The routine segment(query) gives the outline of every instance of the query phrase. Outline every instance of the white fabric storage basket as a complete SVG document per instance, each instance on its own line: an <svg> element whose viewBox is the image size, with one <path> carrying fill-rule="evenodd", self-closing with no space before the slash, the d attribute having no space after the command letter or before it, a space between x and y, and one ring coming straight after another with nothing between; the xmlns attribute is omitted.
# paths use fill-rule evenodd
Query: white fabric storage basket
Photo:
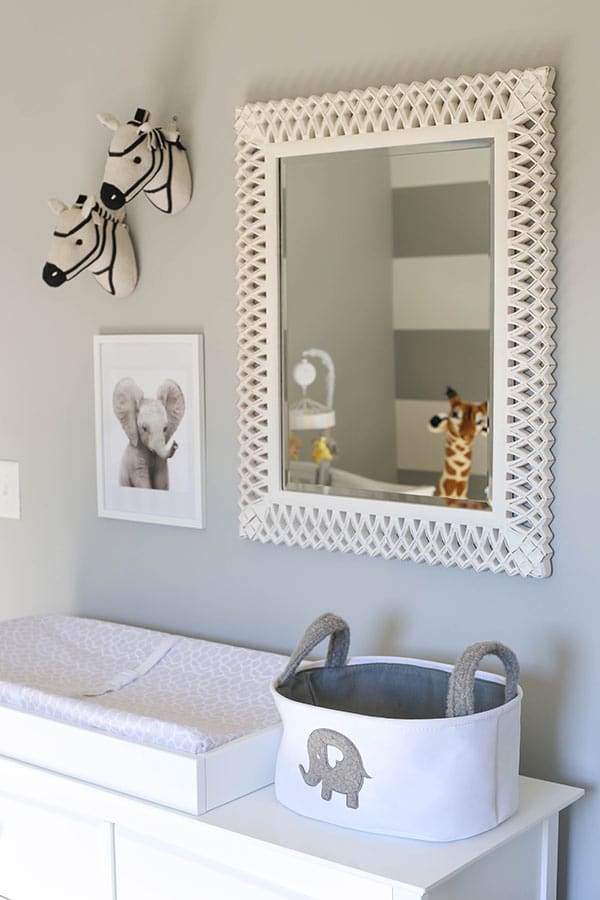
<svg viewBox="0 0 600 900"><path fill-rule="evenodd" d="M518 684L518 664L514 653L502 644L487 642L469 647L454 667L424 660L378 657L355 658L346 663L349 646L349 627L338 617L327 613L310 626L272 690L284 727L276 768L275 788L278 801L296 812L338 825L376 833L432 841L453 841L487 831L513 815L518 805L521 690ZM329 650L324 664L298 666L318 643L330 634ZM507 678L476 670L478 665L489 654L497 655L505 665Z"/></svg>

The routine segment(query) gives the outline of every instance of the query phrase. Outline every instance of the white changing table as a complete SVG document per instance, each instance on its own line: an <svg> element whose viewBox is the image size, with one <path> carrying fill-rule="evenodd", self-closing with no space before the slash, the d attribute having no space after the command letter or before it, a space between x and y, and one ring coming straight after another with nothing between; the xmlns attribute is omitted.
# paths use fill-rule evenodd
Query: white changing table
<svg viewBox="0 0 600 900"><path fill-rule="evenodd" d="M420 897L429 900L555 900L559 812L584 794L579 789L522 777L520 810L514 817L486 834L451 844L434 844L370 835L304 819L277 804L270 786L211 811L199 818L101 788L10 759L0 757L0 895L13 900L271 900L415 900Z"/></svg>

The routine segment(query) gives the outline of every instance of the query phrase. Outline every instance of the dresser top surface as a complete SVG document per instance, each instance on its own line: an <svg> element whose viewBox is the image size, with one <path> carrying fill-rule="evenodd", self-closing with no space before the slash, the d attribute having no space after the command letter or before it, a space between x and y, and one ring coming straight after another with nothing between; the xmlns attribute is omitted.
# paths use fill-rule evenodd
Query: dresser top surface
<svg viewBox="0 0 600 900"><path fill-rule="evenodd" d="M435 843L375 835L331 825L303 817L283 807L276 801L273 786L263 789L210 812L202 818L203 822L319 859L400 883L424 889L429 889L500 846L528 830L578 800L584 794L582 789L520 776L520 807L512 817L492 830L468 839L447 843Z"/></svg>
<svg viewBox="0 0 600 900"><path fill-rule="evenodd" d="M520 808L511 818L488 832L465 840L448 843L435 843L382 836L343 828L307 818L290 811L277 802L272 785L196 817L0 756L0 793L90 819L116 823L116 827L194 856L235 860L243 856L252 860L252 866L268 865L273 851L363 875L424 893L489 853L525 833L577 801L585 793L582 789L520 776Z"/></svg>

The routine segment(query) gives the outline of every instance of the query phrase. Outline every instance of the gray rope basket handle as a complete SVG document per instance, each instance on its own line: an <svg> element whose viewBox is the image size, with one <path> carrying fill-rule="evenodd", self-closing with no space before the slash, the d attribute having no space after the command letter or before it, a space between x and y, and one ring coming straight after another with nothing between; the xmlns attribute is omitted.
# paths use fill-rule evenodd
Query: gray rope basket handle
<svg viewBox="0 0 600 900"><path fill-rule="evenodd" d="M309 625L292 654L285 669L276 681L276 687L283 686L294 676L300 664L315 647L323 640L330 637L325 667L345 665L347 659L350 643L350 630L348 624L340 617L332 613L324 613Z"/></svg>
<svg viewBox="0 0 600 900"><path fill-rule="evenodd" d="M475 676L479 666L484 657L490 655L495 655L503 662L506 673L505 700L506 704L516 697L518 692L519 666L518 660L514 652L507 646L499 642L479 642L468 647L457 662L451 675L448 688L447 707L447 717L454 717L471 715L475 714Z"/></svg>

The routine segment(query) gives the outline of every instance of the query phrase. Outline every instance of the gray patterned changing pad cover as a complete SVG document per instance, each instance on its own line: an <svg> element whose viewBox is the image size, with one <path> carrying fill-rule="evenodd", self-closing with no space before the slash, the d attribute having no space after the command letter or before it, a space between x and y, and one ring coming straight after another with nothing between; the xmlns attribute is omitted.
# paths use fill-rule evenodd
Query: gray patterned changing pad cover
<svg viewBox="0 0 600 900"><path fill-rule="evenodd" d="M256 731L278 724L279 718L268 688L288 660L285 656L98 620L67 616L27 617L0 622L0 704L178 752L201 754Z"/></svg>

